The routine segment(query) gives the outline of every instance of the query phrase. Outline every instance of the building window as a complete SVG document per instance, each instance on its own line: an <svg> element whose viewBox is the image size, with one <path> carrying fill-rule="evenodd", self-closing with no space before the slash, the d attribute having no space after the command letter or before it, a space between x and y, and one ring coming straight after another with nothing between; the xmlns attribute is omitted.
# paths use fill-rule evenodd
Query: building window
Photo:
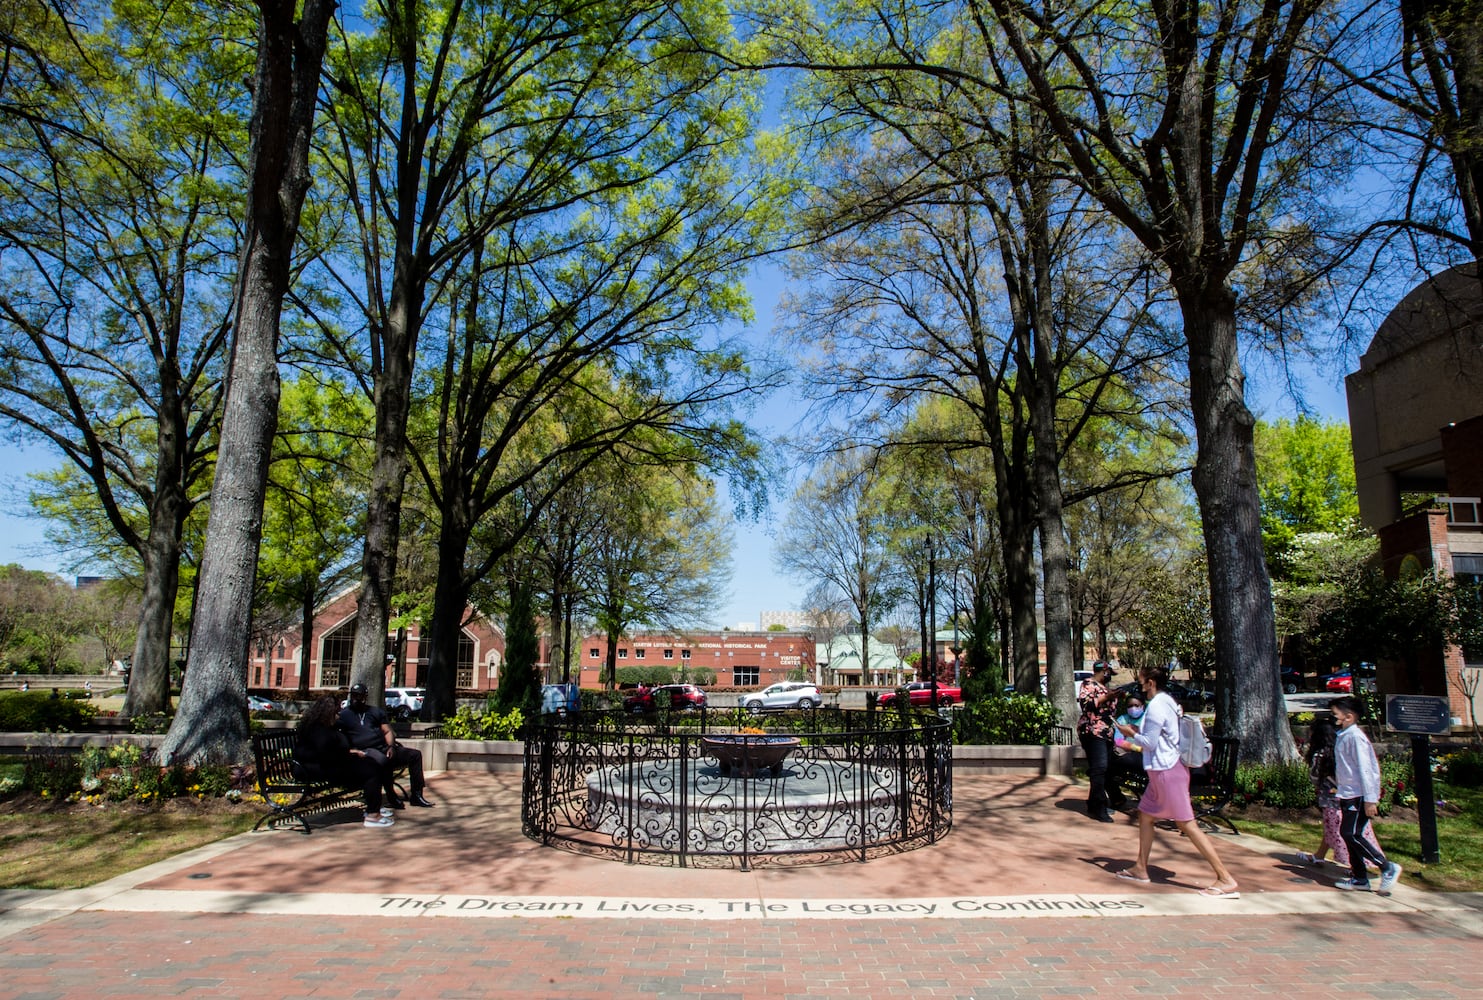
<svg viewBox="0 0 1483 1000"><path fill-rule="evenodd" d="M277 658L284 658L286 651L284 643L280 641L277 646L277 650L276 652Z"/></svg>
<svg viewBox="0 0 1483 1000"><path fill-rule="evenodd" d="M681 652L681 659L690 659L692 651L688 649L682 649Z"/></svg>
<svg viewBox="0 0 1483 1000"><path fill-rule="evenodd" d="M646 656L646 648L636 648L634 652L635 652L635 659L644 659Z"/></svg>
<svg viewBox="0 0 1483 1000"><path fill-rule="evenodd" d="M284 668L280 666L276 668L276 674L275 687L282 687L283 681Z"/></svg>
<svg viewBox="0 0 1483 1000"><path fill-rule="evenodd" d="M262 682L263 669L260 665L254 668L254 685L260 686Z"/></svg>
<svg viewBox="0 0 1483 1000"><path fill-rule="evenodd" d="M457 657L456 674L455 684L458 689L467 690L474 688L473 676L475 643L466 633L460 633Z"/></svg>
<svg viewBox="0 0 1483 1000"><path fill-rule="evenodd" d="M617 659L628 659L628 650L624 648L620 648L617 652Z"/></svg>
<svg viewBox="0 0 1483 1000"><path fill-rule="evenodd" d="M674 658L674 653L673 649L665 649L663 652L663 659L669 660Z"/></svg>
<svg viewBox="0 0 1483 1000"><path fill-rule="evenodd" d="M348 682L353 651L355 621L351 620L342 625L322 639L320 670L320 686L331 688L344 687Z"/></svg>
<svg viewBox="0 0 1483 1000"><path fill-rule="evenodd" d="M596 659L600 658L600 652L599 648L589 648L589 658Z"/></svg>
<svg viewBox="0 0 1483 1000"><path fill-rule="evenodd" d="M760 668L756 666L734 666L733 671L733 686L754 686L760 683Z"/></svg>

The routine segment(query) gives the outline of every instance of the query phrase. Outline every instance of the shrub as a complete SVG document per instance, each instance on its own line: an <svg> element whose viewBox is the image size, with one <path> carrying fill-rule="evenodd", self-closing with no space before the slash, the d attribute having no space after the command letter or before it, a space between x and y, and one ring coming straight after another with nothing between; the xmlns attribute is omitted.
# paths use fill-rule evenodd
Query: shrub
<svg viewBox="0 0 1483 1000"><path fill-rule="evenodd" d="M130 732L134 734L163 734L167 732L173 719L168 713L160 713L150 713L133 716L129 719Z"/></svg>
<svg viewBox="0 0 1483 1000"><path fill-rule="evenodd" d="M453 717L444 719L441 724L443 736L450 739L485 740L510 740L517 739L524 724L524 713L516 706L503 713L490 710L478 714L466 706L460 706Z"/></svg>
<svg viewBox="0 0 1483 1000"><path fill-rule="evenodd" d="M963 706L953 714L953 739L956 744L975 744L1049 745L1055 737L1055 729L1060 720L1059 710L1047 700L1033 695L1008 694L990 696Z"/></svg>
<svg viewBox="0 0 1483 1000"><path fill-rule="evenodd" d="M1234 800L1240 804L1258 803L1277 808L1308 808L1316 805L1316 796L1307 765L1299 760L1274 764L1242 764L1237 767Z"/></svg>
<svg viewBox="0 0 1483 1000"><path fill-rule="evenodd" d="M1483 751L1470 748L1443 757L1439 764L1437 776L1455 787L1472 788L1483 787Z"/></svg>
<svg viewBox="0 0 1483 1000"><path fill-rule="evenodd" d="M1381 816L1388 815L1394 805L1410 806L1415 804L1414 783L1410 756L1402 757L1385 756L1380 758L1381 790L1378 811Z"/></svg>
<svg viewBox="0 0 1483 1000"><path fill-rule="evenodd" d="M76 757L68 753L47 748L26 756L24 773L22 781L24 787L45 797L66 798L78 789L81 771Z"/></svg>
<svg viewBox="0 0 1483 1000"><path fill-rule="evenodd" d="M87 726L96 714L96 708L88 702L59 697L55 698L44 692L16 692L0 696L0 731L15 732L74 732Z"/></svg>

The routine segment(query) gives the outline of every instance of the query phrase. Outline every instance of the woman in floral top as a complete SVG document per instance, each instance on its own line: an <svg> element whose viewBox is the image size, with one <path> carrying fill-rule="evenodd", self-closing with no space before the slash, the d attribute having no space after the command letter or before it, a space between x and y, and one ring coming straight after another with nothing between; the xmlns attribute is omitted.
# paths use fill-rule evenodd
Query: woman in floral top
<svg viewBox="0 0 1483 1000"><path fill-rule="evenodd" d="M1116 694L1107 687L1112 675L1111 665L1104 661L1098 661L1093 665L1092 676L1084 681L1078 693L1080 716L1078 722L1078 736L1086 755L1090 788L1087 806L1089 815L1100 822L1111 823L1114 819L1110 812L1106 780L1115 731L1114 724Z"/></svg>

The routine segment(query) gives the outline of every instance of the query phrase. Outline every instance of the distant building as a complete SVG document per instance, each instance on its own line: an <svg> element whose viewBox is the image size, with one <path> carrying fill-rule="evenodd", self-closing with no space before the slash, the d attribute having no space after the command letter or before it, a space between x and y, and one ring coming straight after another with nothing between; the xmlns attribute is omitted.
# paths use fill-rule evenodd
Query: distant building
<svg viewBox="0 0 1483 1000"><path fill-rule="evenodd" d="M838 635L828 642L817 644L815 653L819 667L819 683L832 686L853 687L897 687L915 678L915 669L901 659L894 646L871 636L869 643L868 665L861 653L865 647L859 633Z"/></svg>
<svg viewBox="0 0 1483 1000"><path fill-rule="evenodd" d="M791 610L760 611L759 619L761 629L765 630L774 625L781 625L790 630L797 631L807 631L815 627L816 623L812 612Z"/></svg>
<svg viewBox="0 0 1483 1000"><path fill-rule="evenodd" d="M1378 534L1385 572L1394 577L1406 568L1431 569L1477 584L1483 581L1483 376L1483 291L1475 262L1435 275L1410 292L1385 319L1346 385L1361 519ZM1430 651L1421 669L1420 689L1415 691L1395 664L1379 663L1379 689L1384 692L1449 696L1453 717L1468 725L1473 721L1460 679L1464 667L1483 667L1483 649L1447 648Z"/></svg>
<svg viewBox="0 0 1483 1000"><path fill-rule="evenodd" d="M341 690L349 685L357 616L357 594L352 587L322 606L315 617L313 638L306 658L298 625L258 643L249 651L248 684L250 688L287 689L298 688L301 667L307 669L310 689ZM460 641L455 686L458 691L483 692L495 689L505 647L503 630L473 609L468 610ZM405 639L405 662L402 683L406 686L424 686L428 662L428 651L424 646L420 627L408 627ZM390 632L386 641L387 669L385 684L393 685L398 653L396 632Z"/></svg>
<svg viewBox="0 0 1483 1000"><path fill-rule="evenodd" d="M717 633L643 633L620 637L616 649L616 667L659 666L670 668L677 677L694 668L703 667L714 671L717 685L728 687L760 687L784 680L800 671L807 678L814 679L814 644L811 636L803 632L724 631ZM581 687L597 688L603 684L608 648L607 637L599 634L584 637L581 648Z"/></svg>

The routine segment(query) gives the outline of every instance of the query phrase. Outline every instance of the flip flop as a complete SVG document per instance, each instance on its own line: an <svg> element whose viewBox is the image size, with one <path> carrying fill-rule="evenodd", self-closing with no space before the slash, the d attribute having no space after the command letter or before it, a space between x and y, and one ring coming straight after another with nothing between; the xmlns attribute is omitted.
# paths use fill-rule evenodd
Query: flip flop
<svg viewBox="0 0 1483 1000"><path fill-rule="evenodd" d="M1215 897L1234 899L1240 899L1240 893L1238 888L1224 889L1216 885L1212 885L1200 891L1202 896Z"/></svg>
<svg viewBox="0 0 1483 1000"><path fill-rule="evenodd" d="M1115 873L1117 878L1142 883L1150 883L1151 879L1147 877L1139 877L1135 875L1129 870L1124 869Z"/></svg>

